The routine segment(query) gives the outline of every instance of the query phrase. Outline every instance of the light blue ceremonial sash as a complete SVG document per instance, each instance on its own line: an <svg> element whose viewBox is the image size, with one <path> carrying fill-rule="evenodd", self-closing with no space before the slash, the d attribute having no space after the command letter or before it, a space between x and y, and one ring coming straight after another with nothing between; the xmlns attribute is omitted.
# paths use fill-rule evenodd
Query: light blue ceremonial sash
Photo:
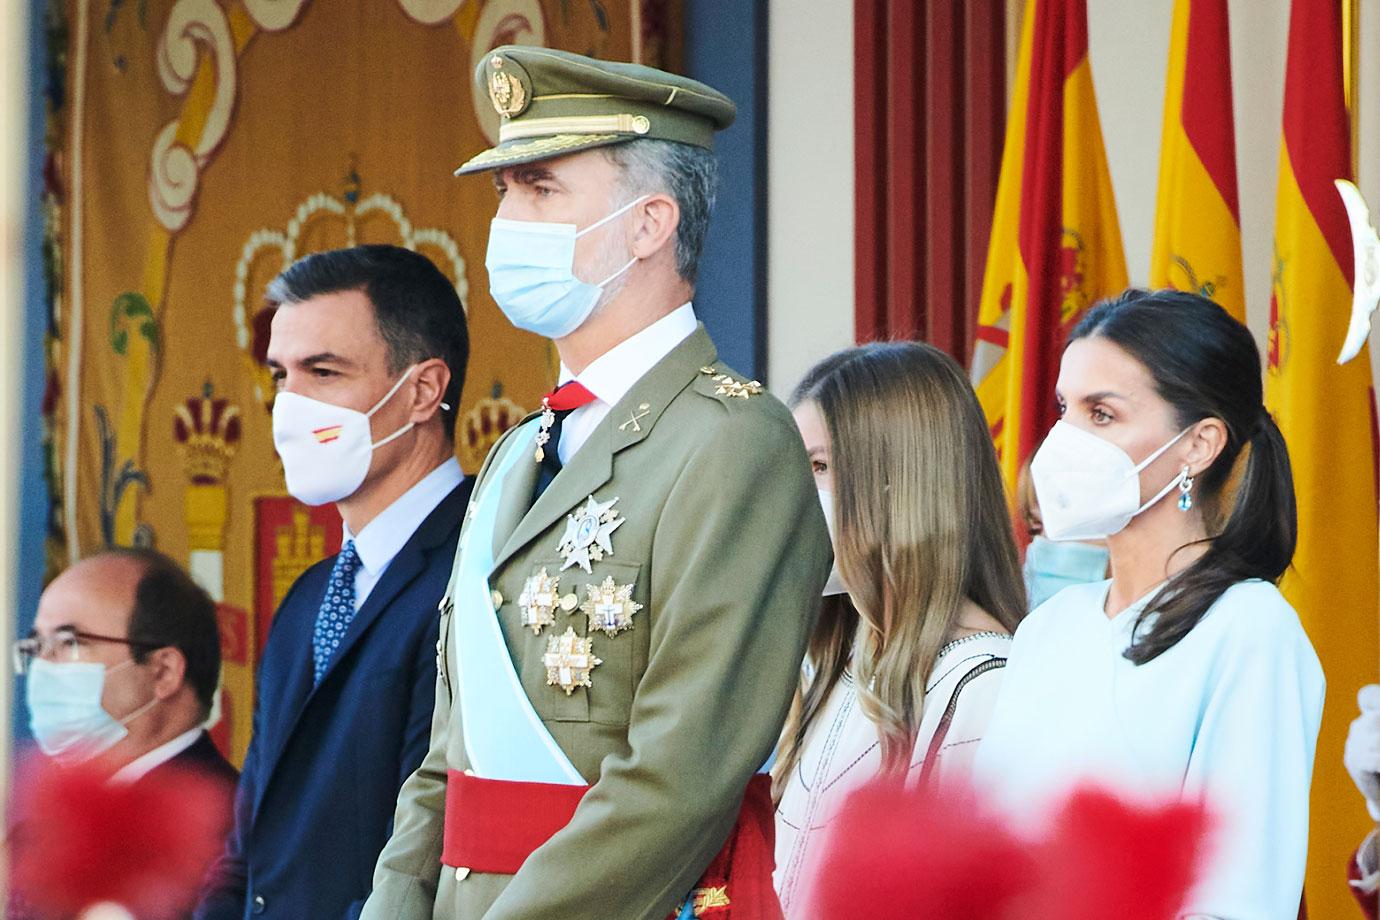
<svg viewBox="0 0 1380 920"><path fill-rule="evenodd" d="M488 779L558 784L585 785L585 781L545 727L518 678L491 596L488 579L493 567L495 528L505 479L522 458L531 463L538 420L534 419L510 437L511 442L473 501L470 520L459 543L452 592L458 690L464 746L473 774Z"/></svg>

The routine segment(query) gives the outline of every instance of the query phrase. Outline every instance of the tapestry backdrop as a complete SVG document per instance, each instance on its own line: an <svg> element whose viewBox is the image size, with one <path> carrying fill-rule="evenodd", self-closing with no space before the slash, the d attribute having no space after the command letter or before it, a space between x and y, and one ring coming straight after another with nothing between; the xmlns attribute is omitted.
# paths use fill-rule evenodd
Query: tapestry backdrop
<svg viewBox="0 0 1380 920"><path fill-rule="evenodd" d="M340 521L332 506L311 510L287 498L271 437L272 388L263 363L271 315L262 304L264 286L288 261L310 252L358 243L390 242L423 252L452 278L467 310L472 348L457 434L457 456L472 473L498 434L534 405L555 378L554 354L541 339L511 329L488 297L483 255L496 197L487 177L451 178L453 168L494 141L498 116L470 84L475 65L491 47L516 41L675 68L679 57L678 4L632 0L67 0L51 9L46 255L54 299L47 347L49 382L45 411L51 488L50 571L110 545L152 545L186 563L219 603L226 665L217 740L238 764L249 742L255 664L276 604L303 568L339 547Z"/></svg>

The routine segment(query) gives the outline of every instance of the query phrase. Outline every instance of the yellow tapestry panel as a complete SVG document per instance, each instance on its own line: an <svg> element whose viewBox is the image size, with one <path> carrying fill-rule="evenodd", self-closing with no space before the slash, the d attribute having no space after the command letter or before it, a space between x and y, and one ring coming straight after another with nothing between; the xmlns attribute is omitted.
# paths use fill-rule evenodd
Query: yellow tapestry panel
<svg viewBox="0 0 1380 920"><path fill-rule="evenodd" d="M185 562L220 604L226 658L219 741L238 763L248 743L254 666L276 604L297 573L338 546L341 523L331 508L305 509L286 496L271 436L272 389L263 365L270 314L262 305L265 284L293 258L324 249L374 241L398 244L426 254L453 280L467 311L472 347L457 429L457 453L466 472L476 471L489 445L548 389L555 376L554 356L544 340L512 329L489 298L482 260L496 197L487 178L452 179L453 168L495 141L497 116L487 100L474 96L471 74L488 49L506 43L542 44L603 57L674 64L676 3L630 0L66 0L55 31L65 42L66 82L50 117L49 240L55 295L47 416L55 524L51 538L55 567L112 545L151 544Z"/></svg>

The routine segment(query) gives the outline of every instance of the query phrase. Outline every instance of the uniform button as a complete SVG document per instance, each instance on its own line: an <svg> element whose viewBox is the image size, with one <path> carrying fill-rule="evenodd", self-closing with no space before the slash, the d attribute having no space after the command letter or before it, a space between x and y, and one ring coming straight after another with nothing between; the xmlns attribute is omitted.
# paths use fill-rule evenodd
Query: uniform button
<svg viewBox="0 0 1380 920"><path fill-rule="evenodd" d="M504 599L502 594L497 590L493 590L491 593L491 600L495 610L499 609L503 604Z"/></svg>
<svg viewBox="0 0 1380 920"><path fill-rule="evenodd" d="M457 867L455 873L456 881L462 881L466 879L470 873L470 869L466 867Z"/></svg>
<svg viewBox="0 0 1380 920"><path fill-rule="evenodd" d="M252 907L252 913L256 915L262 914L266 908L266 901L261 895L259 896L255 896Z"/></svg>

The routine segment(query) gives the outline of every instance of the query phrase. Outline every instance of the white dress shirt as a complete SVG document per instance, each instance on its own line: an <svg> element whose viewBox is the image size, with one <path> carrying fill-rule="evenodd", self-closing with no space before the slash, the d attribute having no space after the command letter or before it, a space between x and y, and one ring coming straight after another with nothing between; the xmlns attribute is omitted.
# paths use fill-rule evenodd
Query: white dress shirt
<svg viewBox="0 0 1380 920"><path fill-rule="evenodd" d="M358 535L351 534L348 525L343 525L342 545L346 540L353 540L361 563L355 574L355 610L359 611L393 559L429 515L462 482L463 474L457 460L452 455L369 522Z"/></svg>
<svg viewBox="0 0 1380 920"><path fill-rule="evenodd" d="M195 744L204 731L201 726L197 726L142 755L112 774L108 782L113 785L127 785L135 783L154 769L171 760Z"/></svg>
<svg viewBox="0 0 1380 920"><path fill-rule="evenodd" d="M827 854L830 835L851 794L877 777L882 767L879 732L862 710L853 676L847 670L834 686L807 733L798 763L786 780L776 814L774 883L786 920L804 920L814 915L812 887L820 871L821 858ZM926 687L907 783L918 784L932 742L960 684L978 667L1009 656L1012 641L1009 636L983 632L950 642L940 649ZM970 782L973 755L993 710L1004 668L996 667L972 678L961 691L933 768L931 787Z"/></svg>
<svg viewBox="0 0 1380 920"><path fill-rule="evenodd" d="M1204 877L1183 912L1239 920L1296 920L1307 854L1310 782L1323 704L1324 680L1321 666L1295 612L1274 585L1251 579L1229 587L1179 643L1141 666L1124 657L1137 616L1151 598L1147 596L1112 618L1103 612L1110 581L1068 587L1036 610L1018 628L992 720L980 744L975 766L978 781L1017 816L1036 820L1079 782L1093 782L1133 799L1205 801L1219 821L1208 848Z"/></svg>
<svg viewBox="0 0 1380 920"><path fill-rule="evenodd" d="M596 359L577 376L562 363L560 369L560 384L576 379L596 397L594 401L571 412L562 425L557 454L563 466L575 454L611 410L643 376L695 331L697 322L692 303L687 303L615 346Z"/></svg>

